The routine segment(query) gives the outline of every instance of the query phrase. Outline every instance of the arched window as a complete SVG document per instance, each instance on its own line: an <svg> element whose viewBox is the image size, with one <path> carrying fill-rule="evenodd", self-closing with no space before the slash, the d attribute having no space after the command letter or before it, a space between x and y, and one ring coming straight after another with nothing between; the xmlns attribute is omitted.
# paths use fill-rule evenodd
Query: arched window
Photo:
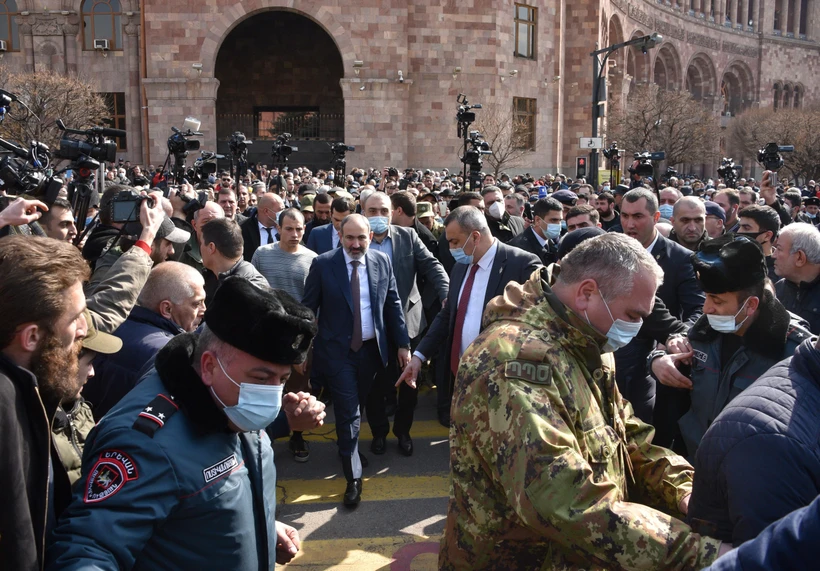
<svg viewBox="0 0 820 571"><path fill-rule="evenodd" d="M100 40L105 39L109 41L109 50L122 50L121 4L119 0L84 0L82 6L84 50L94 50L94 40Z"/></svg>
<svg viewBox="0 0 820 571"><path fill-rule="evenodd" d="M797 109L801 108L802 104L802 98L803 90L801 86L797 86L794 88L793 103L793 108Z"/></svg>
<svg viewBox="0 0 820 571"><path fill-rule="evenodd" d="M782 94L782 88L780 83L775 83L773 91L773 107L776 111L780 106Z"/></svg>
<svg viewBox="0 0 820 571"><path fill-rule="evenodd" d="M783 103L782 107L787 109L792 107L792 89L791 85L786 85L784 88L784 92Z"/></svg>
<svg viewBox="0 0 820 571"><path fill-rule="evenodd" d="M16 19L19 14L18 8L15 0L0 0L0 40L6 41L6 51L18 51L20 47L18 25Z"/></svg>

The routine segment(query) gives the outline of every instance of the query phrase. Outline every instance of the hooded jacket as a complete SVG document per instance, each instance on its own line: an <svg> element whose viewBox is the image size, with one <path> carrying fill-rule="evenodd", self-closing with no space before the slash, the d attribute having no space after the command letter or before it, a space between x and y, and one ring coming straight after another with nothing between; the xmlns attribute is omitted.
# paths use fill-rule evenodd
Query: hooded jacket
<svg viewBox="0 0 820 571"><path fill-rule="evenodd" d="M535 271L525 285L512 283L486 307L483 320L485 328L463 355L455 383L450 432L452 484L446 524L439 557L439 569L560 569L564 570L663 569L699 569L715 560L720 542L694 534L684 522L649 506L683 517L677 505L691 490L692 468L683 458L651 444L654 429L635 417L629 404L622 399L615 384L612 354L600 354L606 338L562 304L546 283L546 270Z"/></svg>

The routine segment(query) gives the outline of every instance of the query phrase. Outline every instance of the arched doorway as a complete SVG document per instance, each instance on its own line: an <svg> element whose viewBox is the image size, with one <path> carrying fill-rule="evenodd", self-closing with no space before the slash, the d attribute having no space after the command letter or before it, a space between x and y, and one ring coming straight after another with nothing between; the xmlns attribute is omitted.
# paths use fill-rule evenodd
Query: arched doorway
<svg viewBox="0 0 820 571"><path fill-rule="evenodd" d="M697 53L690 61L687 71L685 88L689 91L693 98L699 101L711 102L716 92L716 73L714 65L708 55L704 53Z"/></svg>
<svg viewBox="0 0 820 571"><path fill-rule="evenodd" d="M722 77L720 90L722 99L722 110L724 114L730 114L734 117L744 110L750 107L755 98L754 94L755 92L754 77L748 66L744 62L736 61L728 66Z"/></svg>
<svg viewBox="0 0 820 571"><path fill-rule="evenodd" d="M293 166L326 167L328 162L326 141L341 141L344 137L344 101L340 81L344 74L342 57L334 40L321 26L309 18L285 9L262 12L243 21L230 32L220 47L216 59L214 74L220 83L216 103L217 142L220 152L227 152L227 141L233 132L241 131L255 143L250 149L249 161L271 164L269 142L284 132L291 133L299 149L298 159L293 157Z"/></svg>

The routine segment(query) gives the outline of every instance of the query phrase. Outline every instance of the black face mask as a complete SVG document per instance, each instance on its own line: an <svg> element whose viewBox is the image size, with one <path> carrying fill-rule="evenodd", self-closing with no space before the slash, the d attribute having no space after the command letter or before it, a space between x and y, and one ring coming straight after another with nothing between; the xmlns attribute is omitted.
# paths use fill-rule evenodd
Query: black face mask
<svg viewBox="0 0 820 571"><path fill-rule="evenodd" d="M756 241L757 237L769 231L765 230L761 230L763 231L755 232L736 232L735 235L741 236L745 236L751 240Z"/></svg>
<svg viewBox="0 0 820 571"><path fill-rule="evenodd" d="M323 220L325 221L320 220L314 216L313 223L313 227L315 228L321 226L326 225L331 222L329 221L331 220Z"/></svg>

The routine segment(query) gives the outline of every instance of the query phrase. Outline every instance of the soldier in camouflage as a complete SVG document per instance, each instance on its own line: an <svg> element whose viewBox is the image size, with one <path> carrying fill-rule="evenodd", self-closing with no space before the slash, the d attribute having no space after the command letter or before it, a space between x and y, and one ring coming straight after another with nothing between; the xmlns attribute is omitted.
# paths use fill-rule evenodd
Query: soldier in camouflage
<svg viewBox="0 0 820 571"><path fill-rule="evenodd" d="M552 289L542 268L524 285L513 283L485 309L483 331L463 355L455 384L450 437L452 485L446 525L439 558L439 569L607 569L701 569L731 547L713 539L695 534L680 518L686 517L694 470L682 457L650 443L655 430L635 417L630 404L623 400L616 387L611 351L627 343L650 312L663 271L637 241L619 234L608 234L584 242L562 260L561 271Z"/></svg>

